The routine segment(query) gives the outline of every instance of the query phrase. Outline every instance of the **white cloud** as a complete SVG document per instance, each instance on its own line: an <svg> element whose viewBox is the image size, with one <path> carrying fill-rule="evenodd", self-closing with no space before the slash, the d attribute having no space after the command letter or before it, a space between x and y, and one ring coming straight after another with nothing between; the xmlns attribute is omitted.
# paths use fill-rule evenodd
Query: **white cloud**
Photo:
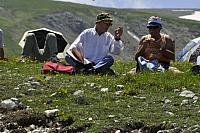
<svg viewBox="0 0 200 133"><path fill-rule="evenodd" d="M102 2L102 0L95 0L96 3L95 4L100 6L107 7L122 8L145 8L149 7L144 3L148 3L144 1L146 0L109 0Z"/></svg>
<svg viewBox="0 0 200 133"><path fill-rule="evenodd" d="M200 2L199 0L164 0L166 1L158 0L55 0L58 1L62 1L78 3L90 5L97 6L106 7L123 8L199 8ZM175 3L177 4L174 4Z"/></svg>
<svg viewBox="0 0 200 133"><path fill-rule="evenodd" d="M92 0L53 0L56 1L60 1L69 2L78 3L91 5L92 3L91 4Z"/></svg>
<svg viewBox="0 0 200 133"><path fill-rule="evenodd" d="M90 5L105 7L121 8L148 8L148 6L144 3L148 3L144 1L146 0L103 0L105 1L101 0L55 0L58 1L63 1L77 3L85 4Z"/></svg>

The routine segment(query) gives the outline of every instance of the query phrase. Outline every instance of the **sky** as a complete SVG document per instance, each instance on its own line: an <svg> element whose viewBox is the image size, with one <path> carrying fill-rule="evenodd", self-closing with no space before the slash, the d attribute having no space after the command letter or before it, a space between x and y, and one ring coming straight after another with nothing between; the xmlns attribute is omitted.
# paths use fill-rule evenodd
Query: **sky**
<svg viewBox="0 0 200 133"><path fill-rule="evenodd" d="M104 7L122 8L196 8L200 9L200 0L55 0L58 1L62 1L78 3L84 4L97 6Z"/></svg>

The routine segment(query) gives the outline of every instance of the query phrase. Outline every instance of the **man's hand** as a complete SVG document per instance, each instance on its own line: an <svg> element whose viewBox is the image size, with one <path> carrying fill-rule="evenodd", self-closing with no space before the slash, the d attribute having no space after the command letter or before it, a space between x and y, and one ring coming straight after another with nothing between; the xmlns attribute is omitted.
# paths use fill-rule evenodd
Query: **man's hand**
<svg viewBox="0 0 200 133"><path fill-rule="evenodd" d="M156 60L161 61L163 58L163 56L161 52L157 53L153 54L154 53L150 54L150 58L149 59L151 60L158 59Z"/></svg>
<svg viewBox="0 0 200 133"><path fill-rule="evenodd" d="M115 39L119 39L120 40L121 35L122 37L123 31L123 27L117 27L119 28L115 29L115 37L114 35Z"/></svg>

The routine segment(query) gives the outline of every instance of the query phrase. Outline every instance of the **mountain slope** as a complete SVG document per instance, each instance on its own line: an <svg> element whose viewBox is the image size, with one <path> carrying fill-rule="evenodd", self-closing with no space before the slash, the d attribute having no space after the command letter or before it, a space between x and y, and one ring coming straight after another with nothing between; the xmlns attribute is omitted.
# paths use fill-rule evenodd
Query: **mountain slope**
<svg viewBox="0 0 200 133"><path fill-rule="evenodd" d="M23 34L27 30L34 29L42 27L45 27L62 32L71 44L78 34L86 28L93 27L95 23L95 18L97 14L104 11L109 12L113 15L114 19L114 25L110 28L110 32L113 33L115 28L122 25L124 28L124 34L122 38L125 44L125 49L119 58L127 60L133 59L135 50L136 50L138 42L130 35L132 34L139 38L143 35L148 33L146 27L146 23L149 16L154 15L158 15L162 17L164 27L163 32L168 33L176 42L176 51L180 51L189 40L194 38L200 36L200 32L199 22L184 20L177 18L182 13L172 11L169 9L139 9L122 9L102 8L70 3L45 0L5 0L0 2L0 24L5 33L5 46L6 56L15 55L15 56L20 54L21 49L18 45L18 43Z"/></svg>

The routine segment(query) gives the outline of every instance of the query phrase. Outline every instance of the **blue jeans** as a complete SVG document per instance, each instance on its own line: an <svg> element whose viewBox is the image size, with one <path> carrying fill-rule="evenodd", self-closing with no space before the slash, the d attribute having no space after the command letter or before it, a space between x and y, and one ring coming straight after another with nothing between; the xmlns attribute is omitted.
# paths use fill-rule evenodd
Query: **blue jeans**
<svg viewBox="0 0 200 133"><path fill-rule="evenodd" d="M71 55L66 54L65 59L67 63L79 69L85 68L86 69L90 69L92 68L99 72L110 68L113 64L114 62L114 58L112 56L108 55L103 58L103 59L96 63L92 62L91 64L86 64L86 65L77 61L70 56Z"/></svg>
<svg viewBox="0 0 200 133"><path fill-rule="evenodd" d="M156 60L150 60L150 61L141 56L139 56L137 62L137 72L146 70L150 70L152 72L157 70L163 72L166 70L168 70L169 66L169 64L164 62L159 62Z"/></svg>

